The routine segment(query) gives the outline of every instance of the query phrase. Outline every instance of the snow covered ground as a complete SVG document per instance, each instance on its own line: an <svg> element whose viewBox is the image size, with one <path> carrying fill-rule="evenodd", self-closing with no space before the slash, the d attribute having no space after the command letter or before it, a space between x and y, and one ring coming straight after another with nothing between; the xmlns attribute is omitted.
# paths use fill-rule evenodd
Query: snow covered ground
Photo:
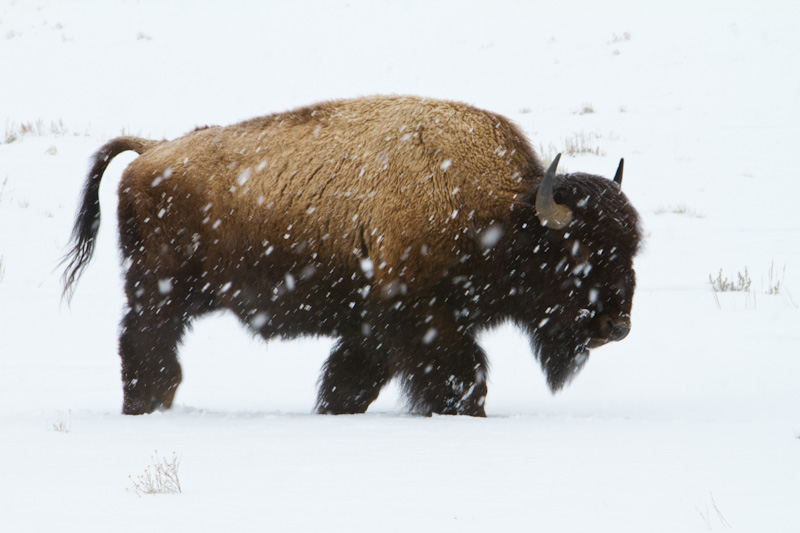
<svg viewBox="0 0 800 533"><path fill-rule="evenodd" d="M0 531L702 531L800 532L800 173L795 162L800 130L800 9L796 2L462 2L188 2L31 0L0 4ZM172 411L141 417L123 417L116 340L123 301L114 217L116 183L131 154L123 154L109 166L100 195L104 216L96 256L69 307L61 302L58 261L65 251L89 156L105 141L124 132L156 138L174 137L199 125L228 123L321 100L378 93L416 94L464 101L505 115L519 124L546 159L576 143L593 152L563 157L562 168L610 175L620 157L626 157L625 190L643 216L648 243L636 263L639 282L630 337L595 351L579 379L552 397L524 339L512 327L490 331L482 339L492 362L486 419L408 416L395 389L386 390L365 416L313 416L316 382L330 339L266 343L253 339L228 315L213 316L198 323L182 348L184 380ZM161 457L180 456L181 495L136 496L131 482L147 468L156 449ZM750 291L714 293L708 280L720 271L733 282L748 269Z"/></svg>

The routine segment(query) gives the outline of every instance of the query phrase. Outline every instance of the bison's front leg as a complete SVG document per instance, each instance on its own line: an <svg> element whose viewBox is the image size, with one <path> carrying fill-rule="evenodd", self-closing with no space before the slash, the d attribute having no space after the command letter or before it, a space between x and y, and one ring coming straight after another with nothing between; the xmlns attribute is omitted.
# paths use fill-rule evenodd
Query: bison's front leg
<svg viewBox="0 0 800 533"><path fill-rule="evenodd" d="M365 412L370 404L377 398L381 389L391 377L385 358L373 346L370 338L356 334L343 337L333 349L323 368L317 402L317 412L324 414L352 414Z"/></svg>
<svg viewBox="0 0 800 533"><path fill-rule="evenodd" d="M420 335L409 338L414 340L396 352L395 357L401 369L402 385L408 397L412 412L427 416L435 414L467 415L485 417L484 401L487 393L486 380L487 363L485 353L471 337L457 333L455 328L451 329L429 327Z"/></svg>

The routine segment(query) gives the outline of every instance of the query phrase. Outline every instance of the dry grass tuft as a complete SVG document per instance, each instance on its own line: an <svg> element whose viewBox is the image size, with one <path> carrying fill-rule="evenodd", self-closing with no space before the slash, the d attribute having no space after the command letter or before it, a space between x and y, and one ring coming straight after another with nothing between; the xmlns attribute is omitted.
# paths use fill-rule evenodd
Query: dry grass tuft
<svg viewBox="0 0 800 533"><path fill-rule="evenodd" d="M543 161L550 161L559 153L571 156L580 155L585 155L606 156L606 151L601 148L598 143L600 136L596 134L581 131L563 139L563 143L559 146L552 144L545 145L540 143L538 147L538 153Z"/></svg>
<svg viewBox="0 0 800 533"><path fill-rule="evenodd" d="M780 294L785 276L786 269L785 264L780 274L780 279L778 278L778 274L775 267L774 260L770 266L768 273L767 294L772 295L776 295Z"/></svg>
<svg viewBox="0 0 800 533"><path fill-rule="evenodd" d="M63 413L59 413L59 419L51 424L50 430L58 432L63 433L70 433L72 425L71 420L71 410L67 412L66 417Z"/></svg>
<svg viewBox="0 0 800 533"><path fill-rule="evenodd" d="M723 275L722 268L716 276L709 275L709 280L717 307L722 309L719 294L725 292L740 292L745 294L746 308L752 299L752 308L755 309L756 295L761 293L773 296L782 295L789 301L793 307L799 307L784 285L786 267L778 271L773 260L767 273L766 284L762 275L761 280L761 290L752 290L752 280L746 267L743 272L737 272L735 278L729 279Z"/></svg>
<svg viewBox="0 0 800 533"><path fill-rule="evenodd" d="M752 282L747 268L745 266L744 273L738 272L736 281L729 280L727 277L723 277L722 269L721 268L718 275L715 279L709 274L709 282L711 283L712 289L716 292L749 292Z"/></svg>
<svg viewBox="0 0 800 533"><path fill-rule="evenodd" d="M10 122L6 124L6 128L3 140L4 144L9 144L18 141L27 136L38 136L40 137L49 135L62 136L66 135L70 132L62 120L52 121L48 124L41 120L18 123Z"/></svg>
<svg viewBox="0 0 800 533"><path fill-rule="evenodd" d="M156 450L151 458L152 462L143 473L135 478L129 476L133 485L133 489L134 493L141 497L143 495L168 494L177 494L182 492L179 476L180 457L174 452L171 459L164 458L160 458Z"/></svg>
<svg viewBox="0 0 800 533"><path fill-rule="evenodd" d="M655 210L655 215L671 214L675 214L686 215L690 217L700 219L705 218L705 214L699 212L686 206L685 204L680 204L676 206L669 205L665 207L660 207Z"/></svg>
<svg viewBox="0 0 800 533"><path fill-rule="evenodd" d="M600 148L600 147L597 143L599 136L581 131L564 140L564 144L565 148L564 152L569 155L591 154L598 156L605 156L606 152Z"/></svg>

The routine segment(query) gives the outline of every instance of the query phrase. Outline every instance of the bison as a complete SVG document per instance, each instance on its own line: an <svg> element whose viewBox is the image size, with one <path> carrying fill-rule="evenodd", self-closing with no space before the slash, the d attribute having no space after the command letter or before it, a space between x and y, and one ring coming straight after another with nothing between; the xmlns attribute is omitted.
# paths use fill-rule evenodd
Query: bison
<svg viewBox="0 0 800 533"><path fill-rule="evenodd" d="M181 378L177 347L193 318L225 308L263 338L321 335L337 339L321 373L316 411L335 414L364 412L390 379L398 378L413 413L485 416L487 356L475 340L480 331L509 320L526 332L552 392L558 391L582 369L592 348L624 338L628 332L635 281L632 262L641 241L638 214L621 190L622 160L614 180L583 173L556 175L558 156L546 171L525 136L505 117L460 103L415 97L381 96L327 102L222 127L203 127L170 142L126 136L112 139L94 155L74 228L72 247L66 258L65 295L70 296L93 251L100 220L99 183L108 164L118 154L131 149L140 155L125 169L119 187L118 219L127 301L119 337L125 414L141 414L170 407Z"/></svg>

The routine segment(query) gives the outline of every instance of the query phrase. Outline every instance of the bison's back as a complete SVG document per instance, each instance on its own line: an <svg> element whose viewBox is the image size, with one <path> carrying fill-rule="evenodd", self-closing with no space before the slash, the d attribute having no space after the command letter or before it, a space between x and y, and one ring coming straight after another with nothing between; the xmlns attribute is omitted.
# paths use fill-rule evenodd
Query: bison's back
<svg viewBox="0 0 800 533"><path fill-rule="evenodd" d="M277 253L274 257L310 257L355 269L366 256L372 260L378 282L400 279L407 282L434 277L470 250L472 232L504 219L517 196L534 185L543 171L524 137L504 118L463 104L408 97L374 97L325 103L230 126L200 129L144 153L127 168L121 186L120 216L149 222L138 231L152 241L145 249L174 250L174 263L187 262L200 250L206 260L221 261L235 254Z"/></svg>

